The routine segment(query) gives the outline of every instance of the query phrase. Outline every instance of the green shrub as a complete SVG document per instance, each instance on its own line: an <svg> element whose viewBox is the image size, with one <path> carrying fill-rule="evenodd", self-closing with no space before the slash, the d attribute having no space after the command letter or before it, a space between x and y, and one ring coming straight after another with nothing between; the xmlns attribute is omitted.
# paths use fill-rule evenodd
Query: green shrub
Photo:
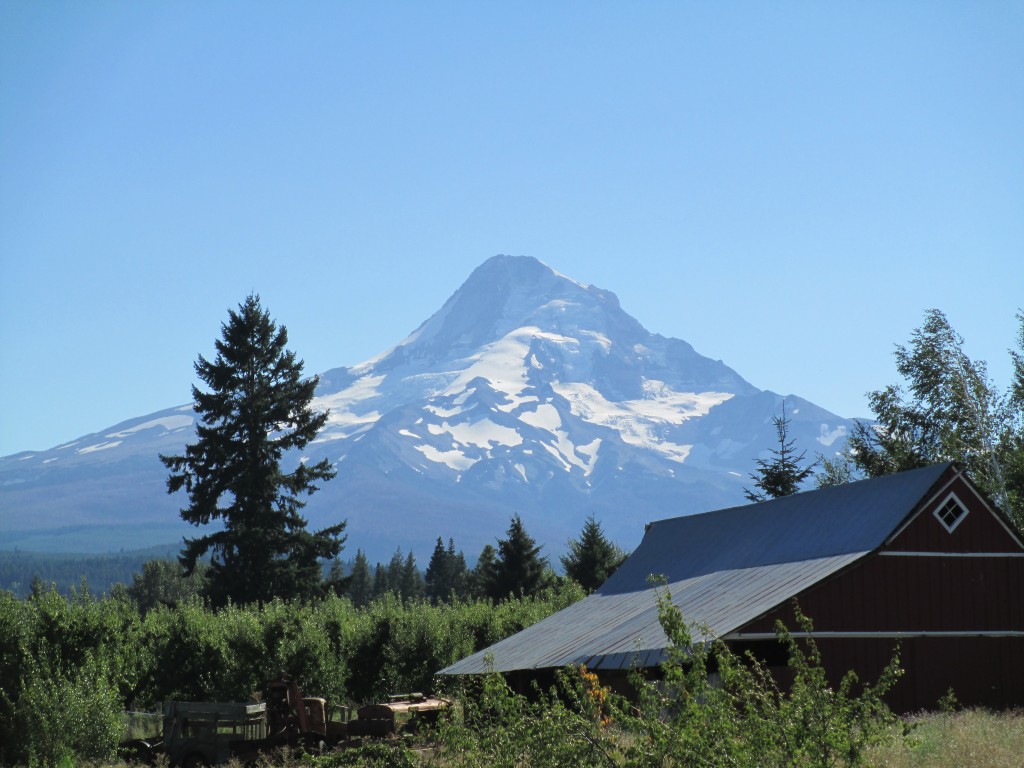
<svg viewBox="0 0 1024 768"><path fill-rule="evenodd" d="M61 671L59 660L31 660L26 667L15 711L14 724L14 741L8 744L10 759L16 763L32 766L74 766L77 758L104 759L113 756L123 733L123 708L116 690L100 663L93 656L87 656L71 674Z"/></svg>

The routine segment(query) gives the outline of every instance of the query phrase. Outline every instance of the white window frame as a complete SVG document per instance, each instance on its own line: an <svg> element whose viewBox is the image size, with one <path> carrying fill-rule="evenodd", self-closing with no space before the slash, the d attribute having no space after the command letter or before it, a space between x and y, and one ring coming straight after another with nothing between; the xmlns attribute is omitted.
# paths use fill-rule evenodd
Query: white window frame
<svg viewBox="0 0 1024 768"><path fill-rule="evenodd" d="M950 492L947 496L933 511L934 516L947 531L948 533L952 533L969 514L969 510L965 504L960 500L954 492ZM961 510L961 514L954 519L951 525L946 522L941 513L948 506L951 501Z"/></svg>

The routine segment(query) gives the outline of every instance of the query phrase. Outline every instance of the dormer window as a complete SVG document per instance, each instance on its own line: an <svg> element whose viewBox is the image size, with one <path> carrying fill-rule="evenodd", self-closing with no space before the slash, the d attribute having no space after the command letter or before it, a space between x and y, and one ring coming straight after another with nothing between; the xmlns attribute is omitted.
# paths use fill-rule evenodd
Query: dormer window
<svg viewBox="0 0 1024 768"><path fill-rule="evenodd" d="M955 494L951 494L934 512L935 516L942 524L949 533L952 533L969 512L959 500Z"/></svg>

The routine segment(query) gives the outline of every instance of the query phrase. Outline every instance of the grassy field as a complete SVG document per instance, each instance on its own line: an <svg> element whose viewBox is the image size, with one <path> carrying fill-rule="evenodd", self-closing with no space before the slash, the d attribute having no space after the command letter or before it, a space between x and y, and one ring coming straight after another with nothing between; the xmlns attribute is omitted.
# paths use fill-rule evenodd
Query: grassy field
<svg viewBox="0 0 1024 768"><path fill-rule="evenodd" d="M895 741L872 750L868 764L886 768L945 768L961 766L975 768L1020 768L1024 763L1024 711L994 713L981 710L968 710L949 714L929 714L910 719L912 730L908 739Z"/></svg>

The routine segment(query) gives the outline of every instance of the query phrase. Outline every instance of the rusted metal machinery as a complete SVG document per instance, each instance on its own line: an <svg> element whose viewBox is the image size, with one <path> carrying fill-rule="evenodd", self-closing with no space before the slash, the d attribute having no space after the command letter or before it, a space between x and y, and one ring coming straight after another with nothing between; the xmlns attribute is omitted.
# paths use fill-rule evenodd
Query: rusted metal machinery
<svg viewBox="0 0 1024 768"><path fill-rule="evenodd" d="M122 756L153 763L159 754L166 754L170 765L186 768L217 765L233 758L245 763L255 762L261 754L284 747L316 753L357 744L364 738L387 738L403 731L415 732L423 724L435 721L440 713L451 705L445 700L417 693L391 697L387 703L366 705L358 710L356 718L350 720L347 706L329 706L324 698L303 696L296 682L287 675L267 684L261 703L222 702L167 702L164 709L163 738L130 741L122 746Z"/></svg>
<svg viewBox="0 0 1024 768"><path fill-rule="evenodd" d="M393 695L386 704L371 704L360 708L357 713L357 718L348 722L348 732L350 737L366 736L381 738L394 735L400 730L416 732L424 725L435 723L441 712L451 705L446 699L427 697L421 693Z"/></svg>

